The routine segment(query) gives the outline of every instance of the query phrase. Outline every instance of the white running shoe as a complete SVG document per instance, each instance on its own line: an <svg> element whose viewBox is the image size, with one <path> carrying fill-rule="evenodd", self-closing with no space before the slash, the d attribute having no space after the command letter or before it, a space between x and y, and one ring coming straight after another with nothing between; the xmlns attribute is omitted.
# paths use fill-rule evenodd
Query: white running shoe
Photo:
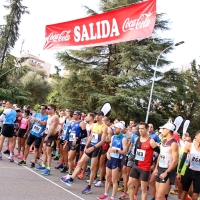
<svg viewBox="0 0 200 200"><path fill-rule="evenodd" d="M98 181L95 185L95 187L103 187L104 186L102 182L103 181Z"/></svg>
<svg viewBox="0 0 200 200"><path fill-rule="evenodd" d="M96 184L97 182L97 180L95 178L93 181L93 184ZM89 181L91 180L86 180L87 183L91 182Z"/></svg>

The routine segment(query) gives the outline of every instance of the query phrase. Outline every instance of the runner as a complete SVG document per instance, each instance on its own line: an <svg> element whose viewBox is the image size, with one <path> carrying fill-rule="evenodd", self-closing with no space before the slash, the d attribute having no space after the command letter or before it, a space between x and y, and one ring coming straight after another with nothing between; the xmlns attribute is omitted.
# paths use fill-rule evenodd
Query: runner
<svg viewBox="0 0 200 200"><path fill-rule="evenodd" d="M117 192L118 184L118 174L121 169L121 162L123 155L126 155L127 151L127 141L122 132L123 128L124 128L122 123L118 122L119 123L114 124L114 136L112 136L111 141L110 147L107 153L107 159L108 159L106 163L106 178L105 191L104 195L97 197L97 199L102 200L107 200L110 187L112 180L113 186L112 195L110 199L109 197L109 200L114 200Z"/></svg>
<svg viewBox="0 0 200 200"><path fill-rule="evenodd" d="M140 176L141 181L142 199L143 200L147 200L148 192L147 194L147 189L150 173L152 160L154 151L158 153L159 155L160 151L160 150L155 141L148 136L148 124L143 122L140 122L139 127L140 137L136 139L135 151L134 156L135 154L135 161L131 170L128 183L128 188L130 200L133 200L134 198L135 191L134 187L137 183Z"/></svg>
<svg viewBox="0 0 200 200"><path fill-rule="evenodd" d="M80 152L80 159L84 153L85 147L87 143L88 138L91 134L91 130L94 124L94 120L95 116L93 113L89 113L86 117L86 123L87 121L86 127L87 133L87 137L82 139L81 141ZM82 167L82 171L78 176L79 179L83 179L85 175L85 173L87 166L88 163L85 163Z"/></svg>
<svg viewBox="0 0 200 200"><path fill-rule="evenodd" d="M87 194L91 193L91 186L96 175L98 168L98 161L101 154L101 147L105 142L106 137L107 133L107 127L102 121L104 114L102 111L98 111L95 118L97 122L93 127L92 129L92 133L88 139L86 146L85 151L82 157L79 161L77 166L75 169L73 174L70 179L68 179L64 178L64 179L68 186L71 186L75 178L81 170L81 168L84 164L88 162L89 158L93 158L91 160L91 169L90 180L88 185L82 192L83 194Z"/></svg>
<svg viewBox="0 0 200 200"><path fill-rule="evenodd" d="M160 147L161 149L160 155L159 155L156 167L155 168L154 173L156 176L156 200L160 200L167 199L166 193L168 195L171 185L173 185L175 181L176 174L175 169L178 163L178 146L177 142L173 137L173 133L176 129L175 125L171 123L168 123L164 125L163 129L162 134L166 139L163 140Z"/></svg>
<svg viewBox="0 0 200 200"><path fill-rule="evenodd" d="M111 140L111 138L113 134L114 129L113 129L109 126L112 126L111 119L110 119L106 116L104 116L103 120L105 124L106 124L108 128L108 132L107 133L105 142L102 146L102 149L100 158L99 163L100 175L99 180L95 185L95 187L102 187L104 186L103 183L104 179L105 181L106 168L107 152L108 151Z"/></svg>
<svg viewBox="0 0 200 200"><path fill-rule="evenodd" d="M61 155L60 160L60 164L56 167L54 168L58 169L61 169L61 173L66 173L68 170L68 145L69 131L70 125L73 121L74 123L73 116L73 111L71 111L68 109L66 109L66 118L64 122L62 129L61 127L62 133L62 135L60 137L60 151Z"/></svg>
<svg viewBox="0 0 200 200"><path fill-rule="evenodd" d="M42 139L41 133L42 135L42 133L45 129L48 117L46 114L46 110L47 106L43 104L40 107L40 113L37 113L33 115L33 116L29 118L29 121L33 123L31 128L30 133L28 137L26 147L25 146L24 158L20 163L19 161L18 165L26 165L26 161L29 154L30 148L31 144L32 145L34 141L35 143L35 148L34 159L30 167L33 168L35 167L35 163L36 163L38 157L39 149ZM28 134L27 131L25 135L25 138Z"/></svg>
<svg viewBox="0 0 200 200"><path fill-rule="evenodd" d="M1 152L3 147L3 143L6 137L8 138L8 141L10 153L10 162L14 162L12 151L13 152L14 145L13 147L13 138L14 126L14 122L16 118L17 115L15 110L12 109L13 105L13 102L11 101L7 101L6 104L5 108L3 112L0 117L0 121L3 122L2 132L0 136L0 160L2 160L2 154Z"/></svg>
<svg viewBox="0 0 200 200"><path fill-rule="evenodd" d="M182 192L181 200L185 200L186 197L189 189L192 183L193 183L193 193L192 198L193 200L197 200L200 193L200 130L198 130L195 137L196 141L185 146L184 152L179 166L177 178L182 182L183 194ZM186 169L185 174L181 180L181 171L185 162L188 153L190 153L189 163L189 167Z"/></svg>
<svg viewBox="0 0 200 200"><path fill-rule="evenodd" d="M24 116L21 121L21 126L20 124L19 130L17 134L18 138L18 153L16 157L20 159L23 159L24 158L25 146L25 141L26 137L28 134L30 129L30 125L29 118L30 111L26 110L25 109ZM21 155L21 151L22 149L22 153Z"/></svg>
<svg viewBox="0 0 200 200"><path fill-rule="evenodd" d="M44 140L43 147L43 160L42 165L36 168L35 169L39 171L43 171L42 175L46 175L45 176L50 174L52 157L52 146L54 145L55 141L57 138L57 127L59 123L59 119L58 115L55 114L56 110L56 106L54 104L50 104L47 109L48 111L48 118L46 128L44 132L43 133ZM46 164L47 162L47 166Z"/></svg>

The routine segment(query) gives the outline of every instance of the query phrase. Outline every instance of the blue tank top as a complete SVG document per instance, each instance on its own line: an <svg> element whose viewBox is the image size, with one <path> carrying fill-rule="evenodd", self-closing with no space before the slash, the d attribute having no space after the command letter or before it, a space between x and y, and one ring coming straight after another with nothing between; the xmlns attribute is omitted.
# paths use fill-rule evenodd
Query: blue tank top
<svg viewBox="0 0 200 200"><path fill-rule="evenodd" d="M30 131L31 134L37 137L42 138L41 133L45 130L46 126L47 125L42 125L38 123L35 121L34 120L32 127ZM38 120L42 121L46 121L48 120L48 116L46 115L42 115L41 113L37 113L34 115L34 119L35 118Z"/></svg>
<svg viewBox="0 0 200 200"><path fill-rule="evenodd" d="M15 110L11 109L10 108L10 112L8 112L5 116L5 120L4 124L14 124L14 123L16 119L17 114Z"/></svg>
<svg viewBox="0 0 200 200"><path fill-rule="evenodd" d="M62 140L68 140L70 131L71 130L71 126L70 126L73 121L71 121L65 120L65 122L62 129L62 134L60 138Z"/></svg>
<svg viewBox="0 0 200 200"><path fill-rule="evenodd" d="M75 121L71 123L71 130L69 134L69 142L73 142L75 138L80 136L81 132L81 129L80 124L82 121L77 122Z"/></svg>
<svg viewBox="0 0 200 200"><path fill-rule="evenodd" d="M122 133L120 137L116 135L113 136L112 144L112 148L116 149L117 150L123 150L123 146L122 142L123 138L125 138L125 136L123 136L123 134ZM110 153L110 156L114 158L122 159L123 155L122 155L118 153Z"/></svg>

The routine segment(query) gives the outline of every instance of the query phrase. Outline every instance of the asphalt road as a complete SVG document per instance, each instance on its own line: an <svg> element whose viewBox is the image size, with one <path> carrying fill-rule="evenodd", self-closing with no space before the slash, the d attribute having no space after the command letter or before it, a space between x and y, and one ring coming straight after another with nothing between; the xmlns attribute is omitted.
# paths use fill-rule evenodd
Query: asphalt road
<svg viewBox="0 0 200 200"><path fill-rule="evenodd" d="M30 161L33 157L33 154L29 154L27 161L27 166L20 166L16 163L21 160L15 157L15 161L16 162L12 163L8 160L7 155L3 155L3 160L0 161L0 200L22 200L20 199L27 200L48 200L65 199L76 200L80 199L91 200L97 199L97 196L104 194L104 187L100 188L95 188L97 187L92 186L92 193L87 195L82 194L81 192L87 185L86 181L88 177L86 176L84 180L75 179L72 188L63 183L59 179L66 174L59 173L61 172L53 167L58 166L57 161L52 161L51 175L47 176L40 175L42 173L30 168ZM177 199L177 196L170 195L169 200L173 200ZM138 194L138 199L141 200L141 190ZM121 192L117 192L117 197L120 196ZM150 196L147 198L150 199Z"/></svg>

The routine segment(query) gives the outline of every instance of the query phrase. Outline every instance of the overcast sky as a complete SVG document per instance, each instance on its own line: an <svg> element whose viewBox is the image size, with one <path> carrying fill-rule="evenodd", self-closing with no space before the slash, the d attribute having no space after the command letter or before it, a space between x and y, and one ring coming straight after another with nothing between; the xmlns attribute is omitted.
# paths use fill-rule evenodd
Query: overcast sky
<svg viewBox="0 0 200 200"><path fill-rule="evenodd" d="M99 0L33 0L22 0L23 5L27 6L31 14L22 16L22 21L20 25L20 37L11 53L18 57L19 55L23 38L25 41L23 46L23 50L27 51L36 56L40 54L40 58L54 65L59 65L59 64L54 57L56 50L47 50L43 51L45 32L45 25L57 23L82 18L86 16L85 11L82 5L85 5L97 11L98 11L98 6ZM196 59L198 64L200 64L200 32L199 23L200 15L199 8L200 0L157 0L157 13L166 13L165 19L169 19L171 23L170 26L171 30L166 32L161 32L159 36L173 39L174 43L184 40L185 44L177 47L167 58L175 63L170 66L166 66L166 70L171 67L180 68L183 66L188 66L193 59ZM4 23L3 16L7 14L2 5L7 4L6 0L0 0L0 25Z"/></svg>

